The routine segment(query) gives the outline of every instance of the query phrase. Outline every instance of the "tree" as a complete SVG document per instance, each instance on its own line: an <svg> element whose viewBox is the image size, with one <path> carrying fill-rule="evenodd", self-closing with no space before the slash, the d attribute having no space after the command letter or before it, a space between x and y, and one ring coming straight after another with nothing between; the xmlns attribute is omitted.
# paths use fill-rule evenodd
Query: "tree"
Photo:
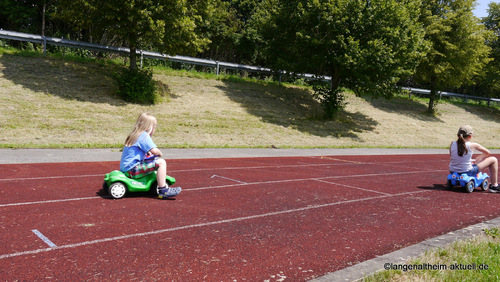
<svg viewBox="0 0 500 282"><path fill-rule="evenodd" d="M205 58L242 64L257 65L265 63L259 55L259 50L257 47L260 41L260 35L256 29L250 24L256 11L261 3L267 0L221 0L217 2L217 10L213 17L209 19L207 26L206 34L211 42L208 46L207 50L197 55Z"/></svg>
<svg viewBox="0 0 500 282"><path fill-rule="evenodd" d="M231 2L231 6L235 9L237 18L241 23L241 27L239 31L235 36L236 48L238 52L239 61L242 63L251 64L256 64L260 65L265 64L264 58L261 58L258 46L261 41L261 36L257 30L250 24L253 20L255 14L264 0L228 0Z"/></svg>
<svg viewBox="0 0 500 282"><path fill-rule="evenodd" d="M492 50L490 57L494 59L489 62L485 69L486 70L485 75L483 82L488 90L490 97L496 97L500 98L500 3L490 2L488 12L488 17L483 18L483 22L488 30L492 32L491 39L487 41L487 44Z"/></svg>
<svg viewBox="0 0 500 282"><path fill-rule="evenodd" d="M32 33L40 33L42 22L42 13L43 1L29 0L4 0L0 2L0 28L10 30Z"/></svg>
<svg viewBox="0 0 500 282"><path fill-rule="evenodd" d="M130 48L130 69L137 69L136 50L147 47L160 52L171 55L200 52L210 41L202 35L204 28L204 19L211 16L214 11L214 0L161 0L157 1L149 0L124 1L118 0L102 1L96 0L58 0L56 15L70 23L76 29L83 33L87 33L92 38L112 38L116 43Z"/></svg>
<svg viewBox="0 0 500 282"><path fill-rule="evenodd" d="M216 12L211 20L206 33L211 41L207 50L200 55L206 58L237 63L256 65L265 64L261 59L259 55L257 46L260 41L260 34L249 24L252 20L255 12L263 0L221 0Z"/></svg>
<svg viewBox="0 0 500 282"><path fill-rule="evenodd" d="M268 0L260 10L256 23L264 39L264 53L275 69L288 70L301 73L308 72L323 76L332 76L330 97L326 97L324 101L336 101L342 87L347 87L357 94L368 93L377 96L390 97L396 90L396 83L402 77L412 74L418 62L425 53L425 47L423 39L423 30L418 22L420 0L399 1L395 0L372 1L360 0L331 0L327 1L307 0L292 0L288 1Z"/></svg>
<svg viewBox="0 0 500 282"><path fill-rule="evenodd" d="M240 32L243 25L241 21L237 17L237 11L232 5L232 0L221 0L218 4L216 13L213 13L213 17L210 18L205 30L206 30L205 34L211 41L205 52L198 54L202 57L217 60L234 62L236 56L237 58L236 37L239 32Z"/></svg>
<svg viewBox="0 0 500 282"><path fill-rule="evenodd" d="M479 24L479 19L474 16L472 10L476 0L424 0L422 7L421 20L425 28L425 38L430 47L430 51L417 68L416 80L427 84L431 91L428 112L434 114L437 101L437 93L439 89L451 87L459 87L464 84L471 82L475 75L479 73L489 60L488 56L490 48L485 43L486 31L483 25Z"/></svg>

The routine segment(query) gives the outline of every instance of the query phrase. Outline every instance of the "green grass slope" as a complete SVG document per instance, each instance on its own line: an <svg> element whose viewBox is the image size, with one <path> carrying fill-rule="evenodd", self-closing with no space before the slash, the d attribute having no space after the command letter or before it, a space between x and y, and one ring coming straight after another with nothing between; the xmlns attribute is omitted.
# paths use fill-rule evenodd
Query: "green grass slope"
<svg viewBox="0 0 500 282"><path fill-rule="evenodd" d="M312 98L310 89L296 86L282 86L271 83L209 78L173 71L155 69L154 79L162 83L166 96L160 104L149 106L125 103L117 97L111 74L117 69L113 65L88 62L77 62L42 55L22 56L14 52L2 51L0 55L0 148L63 147L121 147L125 138L131 130L138 115L142 112L154 113L158 120L158 128L153 140L161 147L296 147L400 147L445 148L455 138L458 127L465 122L476 128L474 140L490 148L500 148L500 108L458 103L442 103L438 105L438 116L430 116L425 113L427 101L423 99L410 99L401 96L390 100L359 97L347 93L346 113L333 122L317 119L322 107Z"/></svg>

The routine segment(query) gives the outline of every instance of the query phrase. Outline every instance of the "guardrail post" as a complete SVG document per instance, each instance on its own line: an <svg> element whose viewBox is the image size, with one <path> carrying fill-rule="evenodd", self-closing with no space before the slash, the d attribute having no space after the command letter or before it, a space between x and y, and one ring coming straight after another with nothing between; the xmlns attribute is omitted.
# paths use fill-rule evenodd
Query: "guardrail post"
<svg viewBox="0 0 500 282"><path fill-rule="evenodd" d="M219 74L220 66L218 61L216 61L216 73L217 77Z"/></svg>
<svg viewBox="0 0 500 282"><path fill-rule="evenodd" d="M47 37L43 36L43 54L46 55L46 49L47 43L46 38Z"/></svg>
<svg viewBox="0 0 500 282"><path fill-rule="evenodd" d="M143 52L144 51L140 50L140 67L142 70L143 66Z"/></svg>

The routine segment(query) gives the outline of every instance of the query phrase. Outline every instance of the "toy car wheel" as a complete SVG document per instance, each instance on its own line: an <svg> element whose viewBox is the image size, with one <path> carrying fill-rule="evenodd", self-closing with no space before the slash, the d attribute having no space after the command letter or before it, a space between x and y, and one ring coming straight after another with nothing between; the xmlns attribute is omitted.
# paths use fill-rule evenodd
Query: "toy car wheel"
<svg viewBox="0 0 500 282"><path fill-rule="evenodd" d="M475 187L474 181L472 180L470 180L466 185L465 187L466 191L466 192L471 193L474 191Z"/></svg>
<svg viewBox="0 0 500 282"><path fill-rule="evenodd" d="M487 178L485 179L484 179L482 184L481 187L483 191L487 191L489 188L489 179Z"/></svg>
<svg viewBox="0 0 500 282"><path fill-rule="evenodd" d="M448 180L447 183L446 187L448 188L446 189L451 189L455 186L453 185L451 180Z"/></svg>
<svg viewBox="0 0 500 282"><path fill-rule="evenodd" d="M120 182L116 182L110 185L108 191L110 196L115 199L120 199L124 197L127 191L127 188L124 183Z"/></svg>

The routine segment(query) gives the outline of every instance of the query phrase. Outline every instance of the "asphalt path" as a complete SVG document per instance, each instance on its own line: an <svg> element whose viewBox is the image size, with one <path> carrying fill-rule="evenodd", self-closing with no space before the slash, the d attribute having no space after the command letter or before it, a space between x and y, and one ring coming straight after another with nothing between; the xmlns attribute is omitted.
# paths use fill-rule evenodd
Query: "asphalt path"
<svg viewBox="0 0 500 282"><path fill-rule="evenodd" d="M193 159L216 158L269 157L311 156L341 155L397 155L420 154L446 154L448 149L390 149L368 148L340 149L253 149L224 148L222 149L161 149L164 155L165 159ZM88 162L111 161L120 161L121 153L119 149L0 149L0 164L29 163L64 162ZM498 154L500 150L493 150L492 152Z"/></svg>

